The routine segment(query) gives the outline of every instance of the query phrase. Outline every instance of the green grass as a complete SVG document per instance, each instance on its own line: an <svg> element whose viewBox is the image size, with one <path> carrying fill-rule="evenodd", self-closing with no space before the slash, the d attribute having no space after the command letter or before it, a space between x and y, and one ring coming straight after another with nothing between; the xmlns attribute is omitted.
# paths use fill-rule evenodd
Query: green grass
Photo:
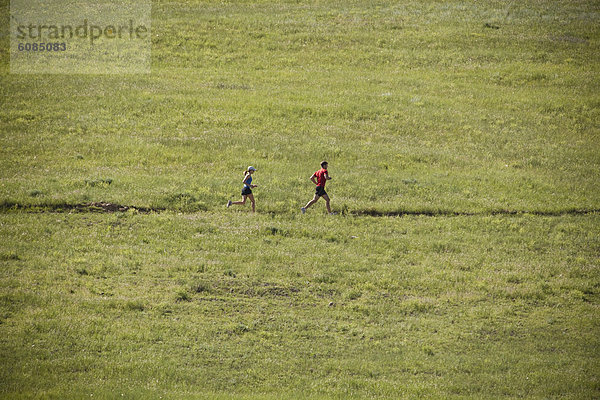
<svg viewBox="0 0 600 400"><path fill-rule="evenodd" d="M42 77L2 74L2 189L5 198L22 203L101 201L170 208L177 196L190 195L196 208L214 210L239 190L238 178L247 164L258 166L263 210L293 212L311 189L307 179L323 158L329 160L336 203L349 209L410 210L561 210L565 208L598 209L598 79L598 11L593 2L511 4L508 11L505 2L448 4L433 2L398 5L382 3L251 4L153 3L153 71L151 75L94 76L84 75L46 75ZM501 29L486 28L485 23L497 24ZM110 180L110 185L89 184Z"/></svg>
<svg viewBox="0 0 600 400"><path fill-rule="evenodd" d="M600 398L599 364L600 158L600 8L595 1L405 1L224 2L184 0L152 2L152 73L147 75L10 75L7 34L0 38L0 397L15 398L238 398ZM313 196L309 178L324 158L334 179L326 187L338 216L326 218L322 202L301 216L298 209ZM249 165L255 166L257 215L250 215L249 207L224 209L227 199L238 199L243 171ZM8 33L9 0L0 0L0 30ZM103 212L100 202L127 207L125 212Z"/></svg>
<svg viewBox="0 0 600 400"><path fill-rule="evenodd" d="M279 217L216 213L139 215L135 214L33 214L13 213L1 216L4 245L14 256L2 257L2 323L3 393L30 396L77 396L88 392L111 397L123 392L129 397L163 396L190 397L221 393L278 397L465 397L587 398L598 394L599 324L597 308L600 291L597 268L600 245L597 215L554 217L522 216L430 218L426 217L383 218L369 217Z"/></svg>

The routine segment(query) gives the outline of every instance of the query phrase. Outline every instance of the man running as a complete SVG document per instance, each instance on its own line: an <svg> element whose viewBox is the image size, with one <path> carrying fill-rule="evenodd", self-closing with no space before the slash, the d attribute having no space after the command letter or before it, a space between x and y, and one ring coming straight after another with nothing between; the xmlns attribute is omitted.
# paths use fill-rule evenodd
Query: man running
<svg viewBox="0 0 600 400"><path fill-rule="evenodd" d="M326 202L326 206L328 213L333 215L330 206L330 199L328 195L325 190L325 185L326 181L332 179L328 174L327 167L328 169L328 163L324 160L321 164L321 169L317 171L312 175L310 179L316 186L316 190L313 199L308 202L305 206L301 208L302 213L304 214L308 208L319 200L322 196Z"/></svg>

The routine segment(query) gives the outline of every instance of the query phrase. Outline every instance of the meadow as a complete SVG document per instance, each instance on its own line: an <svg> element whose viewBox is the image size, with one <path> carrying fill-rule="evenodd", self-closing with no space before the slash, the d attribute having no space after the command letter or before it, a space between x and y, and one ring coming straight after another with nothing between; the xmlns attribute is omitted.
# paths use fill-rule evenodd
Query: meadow
<svg viewBox="0 0 600 400"><path fill-rule="evenodd" d="M7 398L540 398L590 399L600 397L600 181L597 176L600 165L600 8L595 1L405 1L226 2L181 0L152 2L152 70L150 74L95 75L69 74L28 75L9 73L9 36L0 35L0 397ZM321 202L302 216L299 210L314 194L309 178L324 158L334 179L327 184L336 216L327 215ZM248 206L226 209L226 201L239 198L243 170L255 165L257 214L250 214ZM8 32L9 1L1 0L1 32Z"/></svg>

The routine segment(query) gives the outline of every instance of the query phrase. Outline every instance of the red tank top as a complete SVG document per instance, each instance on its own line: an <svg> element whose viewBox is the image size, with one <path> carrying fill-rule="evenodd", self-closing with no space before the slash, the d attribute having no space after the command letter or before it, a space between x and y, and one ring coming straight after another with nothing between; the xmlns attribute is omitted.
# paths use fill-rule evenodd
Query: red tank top
<svg viewBox="0 0 600 400"><path fill-rule="evenodd" d="M314 173L317 178L317 186L324 187L326 182L326 180L325 175L327 174L327 170L323 168Z"/></svg>

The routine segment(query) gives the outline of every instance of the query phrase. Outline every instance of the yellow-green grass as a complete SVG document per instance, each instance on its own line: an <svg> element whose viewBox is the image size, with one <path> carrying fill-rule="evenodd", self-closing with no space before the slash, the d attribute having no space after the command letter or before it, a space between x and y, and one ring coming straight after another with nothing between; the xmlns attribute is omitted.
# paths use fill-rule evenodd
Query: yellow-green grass
<svg viewBox="0 0 600 400"><path fill-rule="evenodd" d="M599 398L600 183L599 72L600 9L595 1L220 2L153 1L152 18L152 72L147 75L9 75L8 35L0 37L0 397L19 398L303 398ZM326 216L322 201L302 216L299 210L314 194L309 178L325 158L334 179L327 184L336 216ZM257 215L250 215L248 206L225 209L226 201L240 198L242 172L249 165L255 166ZM9 1L0 0L0 31L8 32Z"/></svg>
<svg viewBox="0 0 600 400"><path fill-rule="evenodd" d="M11 213L0 216L3 241L0 326L3 393L9 397L118 397L121 393L130 398L158 397L201 398L219 394L255 398L388 398L409 397L460 398L592 398L598 394L599 301L598 259L600 240L597 215L552 217L530 216L388 217L282 217L204 212L192 214L41 214Z"/></svg>
<svg viewBox="0 0 600 400"><path fill-rule="evenodd" d="M338 206L347 210L412 211L557 211L575 209L599 209L598 77L598 9L594 2L465 2L459 3L427 2L389 3L353 2L301 4L183 2L154 2L151 75L7 75L8 52L1 53L5 65L2 79L1 195L8 203L41 204L107 201L129 205L179 208L183 205L189 210L216 210L229 198L238 196L243 168L256 165L261 210L292 213L311 195L309 177L322 159L328 159L334 180L329 186Z"/></svg>

